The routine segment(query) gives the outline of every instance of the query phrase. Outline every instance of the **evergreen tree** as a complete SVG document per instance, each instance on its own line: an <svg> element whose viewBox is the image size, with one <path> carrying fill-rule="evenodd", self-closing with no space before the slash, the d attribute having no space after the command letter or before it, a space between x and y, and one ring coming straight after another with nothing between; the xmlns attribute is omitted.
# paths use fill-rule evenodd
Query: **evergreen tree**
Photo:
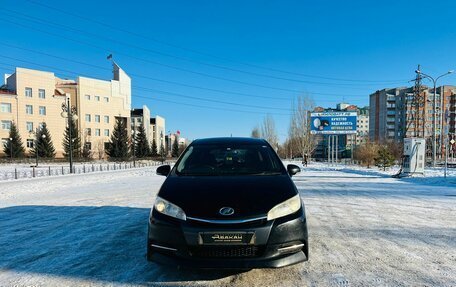
<svg viewBox="0 0 456 287"><path fill-rule="evenodd" d="M19 158L24 156L25 149L24 149L21 137L17 128L17 127L13 121L11 124L8 141L4 144L3 150L6 156L15 158Z"/></svg>
<svg viewBox="0 0 456 287"><path fill-rule="evenodd" d="M174 157L178 157L179 155L179 150L178 137L176 136L172 146L172 152L171 156Z"/></svg>
<svg viewBox="0 0 456 287"><path fill-rule="evenodd" d="M91 148L89 144L90 143L84 142L84 146L83 147L81 156L85 159L87 160L91 160L92 159L92 155Z"/></svg>
<svg viewBox="0 0 456 287"><path fill-rule="evenodd" d="M151 149L151 156L153 157L157 157L158 155L158 150L157 146L156 141L157 140L153 139Z"/></svg>
<svg viewBox="0 0 456 287"><path fill-rule="evenodd" d="M35 157L37 152L38 152L38 156L44 158L54 158L55 156L55 150L50 133L47 127L46 123L42 123L42 126L38 131L36 135L36 139L34 147L31 152Z"/></svg>
<svg viewBox="0 0 456 287"><path fill-rule="evenodd" d="M69 143L70 139L70 129L71 127L72 148L73 159L74 158L80 158L81 154L81 140L77 126L74 120L69 121L70 125L65 128L64 135L63 144L64 152L64 156L67 157L69 156L70 147Z"/></svg>
<svg viewBox="0 0 456 287"><path fill-rule="evenodd" d="M135 151L135 155L137 158L141 158L149 156L151 152L150 149L148 141L146 136L146 132L144 126L141 124L136 132L135 136L134 147Z"/></svg>
<svg viewBox="0 0 456 287"><path fill-rule="evenodd" d="M375 165L381 168L385 171L387 167L389 167L393 165L395 159L393 154L392 154L387 146L381 146L378 151L377 156L375 159Z"/></svg>
<svg viewBox="0 0 456 287"><path fill-rule="evenodd" d="M161 144L160 149L160 156L162 164L164 162L166 158L165 149L163 145L164 144Z"/></svg>
<svg viewBox="0 0 456 287"><path fill-rule="evenodd" d="M128 158L129 154L129 140L127 128L126 124L126 120L119 117L117 117L115 126L111 136L108 148L106 150L107 155L111 158L124 160Z"/></svg>

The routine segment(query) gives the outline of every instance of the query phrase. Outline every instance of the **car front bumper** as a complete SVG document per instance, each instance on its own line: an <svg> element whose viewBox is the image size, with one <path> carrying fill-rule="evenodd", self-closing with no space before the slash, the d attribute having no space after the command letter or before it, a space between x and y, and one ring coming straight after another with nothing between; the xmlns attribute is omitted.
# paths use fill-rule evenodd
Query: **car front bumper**
<svg viewBox="0 0 456 287"><path fill-rule="evenodd" d="M286 266L308 260L308 237L305 213L302 209L295 214L269 221L265 219L253 223L220 225L216 224L203 224L189 220L185 221L176 220L152 210L149 222L148 239L148 259L161 263L198 268L244 269L261 268L274 268ZM255 243L250 245L202 245L198 235L205 232L255 232Z"/></svg>

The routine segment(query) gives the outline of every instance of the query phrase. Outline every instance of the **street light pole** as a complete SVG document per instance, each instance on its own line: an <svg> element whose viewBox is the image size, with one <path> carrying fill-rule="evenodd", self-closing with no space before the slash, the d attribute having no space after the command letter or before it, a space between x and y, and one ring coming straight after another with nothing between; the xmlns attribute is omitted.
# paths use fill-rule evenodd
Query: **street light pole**
<svg viewBox="0 0 456 287"><path fill-rule="evenodd" d="M11 163L13 160L13 141L12 143L13 138L11 137L9 138L10 144L10 149Z"/></svg>
<svg viewBox="0 0 456 287"><path fill-rule="evenodd" d="M78 118L76 114L73 115L73 113L76 113L76 108L71 106L70 95L69 93L66 93L66 99L64 103L62 105L62 111L61 116L68 119L68 134L69 138L68 142L69 146L69 150L68 157L69 155L70 174L73 173L73 146L72 129L74 124L73 120L77 120Z"/></svg>
<svg viewBox="0 0 456 287"><path fill-rule="evenodd" d="M70 150L69 154L70 172L71 173L73 173L73 158L72 135L72 126L73 124L72 119L72 115L70 102L70 98L68 97L67 99L68 115L69 134L69 150Z"/></svg>
<svg viewBox="0 0 456 287"><path fill-rule="evenodd" d="M434 87L433 94L434 92L433 101L433 144L432 149L433 147L432 158L432 166L435 167L436 165L436 148L437 142L436 144L437 134L437 129L436 125L437 121L437 105L436 90L436 86L437 80L444 76L448 75L454 72L455 71L451 70L446 73L441 75L436 78L434 78L431 76L424 73L419 70L414 71L418 74L420 74L429 79L433 82L433 89ZM442 97L445 95L439 95ZM441 109L443 107L440 107L440 111ZM441 94L445 94L443 93L441 92Z"/></svg>
<svg viewBox="0 0 456 287"><path fill-rule="evenodd" d="M35 133L35 145L36 161L36 165L34 166L38 167L38 158L39 154L38 143L38 139L39 133L38 135L39 130L37 126Z"/></svg>
<svg viewBox="0 0 456 287"><path fill-rule="evenodd" d="M136 155L135 153L136 143L136 123L137 122L133 121L133 132L132 130L133 137L132 141L133 145L132 149L133 151L133 166L136 167L136 163L135 159Z"/></svg>

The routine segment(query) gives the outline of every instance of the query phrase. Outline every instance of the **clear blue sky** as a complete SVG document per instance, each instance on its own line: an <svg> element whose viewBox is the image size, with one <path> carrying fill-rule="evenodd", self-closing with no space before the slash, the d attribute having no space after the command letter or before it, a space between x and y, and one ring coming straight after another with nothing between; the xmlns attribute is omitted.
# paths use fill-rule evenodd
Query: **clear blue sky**
<svg viewBox="0 0 456 287"><path fill-rule="evenodd" d="M115 61L131 75L133 86L133 108L147 104L153 113L166 117L169 131L181 130L183 136L191 139L214 136L248 136L254 126L261 123L265 115L269 113L274 117L280 138L284 140L288 129L290 101L300 95L310 95L319 106L330 107L341 101L363 106L368 104L368 95L378 89L413 84L406 81L413 78L417 64L421 64L423 72L438 75L456 67L456 1L213 1L127 1L106 1L0 0L2 11L0 19L0 74L9 73L16 66L53 71L59 76L74 78L76 74L105 79L111 78L110 64L105 57L113 52ZM442 84L456 84L456 74L441 80Z"/></svg>

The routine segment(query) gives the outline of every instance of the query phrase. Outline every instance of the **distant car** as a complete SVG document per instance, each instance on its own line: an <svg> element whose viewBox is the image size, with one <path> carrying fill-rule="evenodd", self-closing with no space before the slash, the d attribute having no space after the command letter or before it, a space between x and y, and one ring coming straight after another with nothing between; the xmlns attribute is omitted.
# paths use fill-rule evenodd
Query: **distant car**
<svg viewBox="0 0 456 287"><path fill-rule="evenodd" d="M309 252L307 227L304 205L291 178L295 174L300 171L299 167L291 164L285 167L273 149L265 140L248 138L215 138L195 140L191 143L172 168L168 165L160 166L157 170L157 174L168 176L159 191L149 219L147 245L147 260L199 268L224 268L243 269L281 267L308 260Z"/></svg>

